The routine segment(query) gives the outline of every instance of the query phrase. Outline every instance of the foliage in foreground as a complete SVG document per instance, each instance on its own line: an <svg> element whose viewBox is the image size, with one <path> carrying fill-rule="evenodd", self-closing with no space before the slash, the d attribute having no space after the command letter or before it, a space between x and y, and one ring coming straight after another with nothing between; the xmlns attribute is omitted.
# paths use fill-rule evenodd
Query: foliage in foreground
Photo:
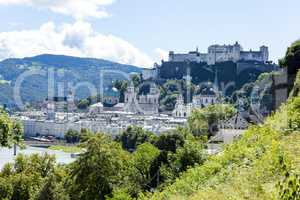
<svg viewBox="0 0 300 200"><path fill-rule="evenodd" d="M133 199L138 197L142 193L151 191L166 184L173 182L182 172L189 168L202 163L207 159L203 146L203 141L194 137L183 129L174 130L174 131L157 136L138 127L131 127L125 131L122 135L114 140L109 136L102 133L92 134L88 131L82 131L82 135L81 144L77 147L81 149L79 158L74 162L68 165L61 166L56 163L54 157L47 155L35 155L29 156L19 155L14 164L7 164L0 173L0 199L11 200L40 200L44 199L55 200L61 199L64 200L123 199ZM58 146L53 148L62 148Z"/></svg>
<svg viewBox="0 0 300 200"><path fill-rule="evenodd" d="M217 124L220 120L224 120L228 119L233 116L236 112L236 109L230 104L216 104L214 105L210 105L204 108L200 109L194 109L192 113L188 120L188 126L189 130L192 134L196 136L205 135L213 135L217 130L218 129Z"/></svg>
<svg viewBox="0 0 300 200"><path fill-rule="evenodd" d="M22 145L23 139L22 141L23 136L23 132L22 127L18 121L15 121L9 118L8 114L1 109L0 110L0 147L10 147L13 145Z"/></svg>
<svg viewBox="0 0 300 200"><path fill-rule="evenodd" d="M265 124L261 126L254 126L249 129L240 140L226 147L223 153L212 157L202 165L189 170L180 177L173 185L166 187L160 192L158 191L152 194L146 195L140 199L226 199L253 199L257 200L264 199L296 199L299 194L300 154L299 152L300 148L299 144L300 140L299 130L300 124L300 96L292 99L275 114L267 120ZM287 171L290 175L287 178Z"/></svg>

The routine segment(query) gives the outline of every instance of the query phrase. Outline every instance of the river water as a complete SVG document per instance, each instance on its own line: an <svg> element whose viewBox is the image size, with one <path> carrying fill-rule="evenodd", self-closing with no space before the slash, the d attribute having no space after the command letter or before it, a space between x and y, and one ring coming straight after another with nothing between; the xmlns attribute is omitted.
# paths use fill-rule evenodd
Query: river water
<svg viewBox="0 0 300 200"><path fill-rule="evenodd" d="M42 155L46 153L50 154L51 155L55 155L57 163L63 164L67 164L72 162L76 159L72 158L71 159L71 154L60 151L52 150L46 148L42 148L34 147L27 146L26 149L21 149L23 150L18 149L17 154L21 153L25 155L35 154L39 154ZM0 170L6 163L10 162L14 162L15 157L13 154L13 147L12 149L4 148L0 148Z"/></svg>

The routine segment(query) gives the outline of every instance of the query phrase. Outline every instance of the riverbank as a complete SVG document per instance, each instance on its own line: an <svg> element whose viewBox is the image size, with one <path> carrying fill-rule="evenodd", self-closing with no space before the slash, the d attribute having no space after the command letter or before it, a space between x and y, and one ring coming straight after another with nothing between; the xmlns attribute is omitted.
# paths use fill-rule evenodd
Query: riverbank
<svg viewBox="0 0 300 200"><path fill-rule="evenodd" d="M41 148L45 148L51 150L62 151L66 153L79 153L83 150L78 145L74 144L70 144L60 140L60 141L47 142L34 140L25 140L25 142L24 142L26 146Z"/></svg>
<svg viewBox="0 0 300 200"><path fill-rule="evenodd" d="M19 149L18 147L17 153L20 154L28 155L35 154L39 154L41 155L46 153L52 155L54 155L56 158L57 163L62 164L68 164L74 161L75 161L75 159L71 157L72 153L68 153L63 151L57 150L53 150L48 148L34 147L30 146L26 146L26 148L24 149ZM0 169L7 163L13 163L16 157L13 153L13 148L9 149L10 148L0 148Z"/></svg>

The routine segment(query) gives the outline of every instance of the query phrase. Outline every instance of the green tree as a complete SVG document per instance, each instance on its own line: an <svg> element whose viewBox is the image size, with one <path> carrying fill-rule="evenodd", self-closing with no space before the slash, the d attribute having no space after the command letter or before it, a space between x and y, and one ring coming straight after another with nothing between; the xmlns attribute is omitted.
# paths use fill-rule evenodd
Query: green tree
<svg viewBox="0 0 300 200"><path fill-rule="evenodd" d="M121 148L120 144L112 141L111 138L106 135L102 134L96 134L92 137L82 145L87 150L71 165L71 172L70 172L72 181L69 185L69 191L71 199L94 200L105 199L105 196L111 194L114 188L118 188L123 181L125 176L125 171L129 157L128 153Z"/></svg>
<svg viewBox="0 0 300 200"><path fill-rule="evenodd" d="M17 146L23 147L23 128L20 122L16 121L13 121L12 133L13 131L12 137L14 149L14 155L18 154L17 153Z"/></svg>
<svg viewBox="0 0 300 200"><path fill-rule="evenodd" d="M178 176L180 172L187 171L188 167L192 167L197 164L201 165L205 161L207 157L205 151L203 143L202 143L197 140L186 140L184 146L179 148L174 156L174 160L172 164L174 169L175 169Z"/></svg>
<svg viewBox="0 0 300 200"><path fill-rule="evenodd" d="M140 191L150 190L151 188L151 184L152 180L156 177L156 174L153 175L151 172L151 167L156 158L159 156L160 152L156 147L149 143L145 143L140 145L139 145L137 149L133 154L132 163L132 173L130 177L132 177L135 193L137 193Z"/></svg>
<svg viewBox="0 0 300 200"><path fill-rule="evenodd" d="M65 138L68 144L69 143L75 143L79 142L80 138L80 133L78 131L74 130L70 130L72 129L68 130L65 134Z"/></svg>
<svg viewBox="0 0 300 200"><path fill-rule="evenodd" d="M177 148L183 146L185 139L183 134L176 130L172 130L164 133L160 135L154 143L155 146L159 149L165 151L170 151L174 153L176 152Z"/></svg>
<svg viewBox="0 0 300 200"><path fill-rule="evenodd" d="M9 145L10 147L13 142L13 140L12 127L13 127L12 122L8 116L4 111L0 110L0 146L8 147Z"/></svg>
<svg viewBox="0 0 300 200"><path fill-rule="evenodd" d="M165 183L169 184L173 183L176 178L180 176L181 173L187 170L187 169L196 165L201 165L207 158L204 147L204 144L207 140L201 137L194 137L191 133L187 132L187 128L180 128L176 131L182 131L181 135L185 135L185 139L183 145L178 147L175 152L169 151L163 151L159 157L160 161L159 167L160 173L160 178L161 183Z"/></svg>
<svg viewBox="0 0 300 200"><path fill-rule="evenodd" d="M151 143L156 137L152 132L146 131L143 128L135 126L129 126L126 130L116 137L116 141L121 143L123 148L127 150L128 151L134 151L137 147L137 146L146 142L150 142Z"/></svg>
<svg viewBox="0 0 300 200"><path fill-rule="evenodd" d="M79 101L77 105L78 109L82 110L86 110L90 105L90 103L87 99L83 99Z"/></svg>
<svg viewBox="0 0 300 200"><path fill-rule="evenodd" d="M89 138L91 138L94 134L93 132L88 129L84 128L82 128L80 132L80 142L83 143L89 140Z"/></svg>
<svg viewBox="0 0 300 200"><path fill-rule="evenodd" d="M15 200L24 200L33 199L43 185L43 181L53 172L55 164L55 158L46 154L41 156L35 154L30 156L26 156L19 154L16 158L14 164L6 164L2 170L0 174L0 189L1 190L0 195L7 196L8 199ZM5 181L5 185L1 183L3 181Z"/></svg>
<svg viewBox="0 0 300 200"><path fill-rule="evenodd" d="M136 88L142 83L142 79L141 74L133 74L132 76L131 74L131 79L135 88Z"/></svg>
<svg viewBox="0 0 300 200"><path fill-rule="evenodd" d="M22 147L23 143L23 130L22 126L18 121L14 121L10 119L8 115L2 110L0 110L0 146L9 147L14 146L14 155L16 155L16 146L18 146L18 145Z"/></svg>
<svg viewBox="0 0 300 200"><path fill-rule="evenodd" d="M70 199L67 193L62 184L54 174L51 174L45 181L45 183L34 199L37 200L68 200Z"/></svg>
<svg viewBox="0 0 300 200"><path fill-rule="evenodd" d="M10 200L12 196L13 191L13 187L10 181L9 182L7 178L4 178L0 177L0 199L3 200Z"/></svg>
<svg viewBox="0 0 300 200"><path fill-rule="evenodd" d="M194 136L207 135L208 135L209 127L208 122L204 114L199 110L193 110L189 118L188 117L188 122L187 127L188 125L189 130Z"/></svg>
<svg viewBox="0 0 300 200"><path fill-rule="evenodd" d="M296 74L298 70L300 67L300 40L296 40L290 47L289 46L286 52L285 57L279 60L279 63L280 65L288 68L288 73L291 74Z"/></svg>
<svg viewBox="0 0 300 200"><path fill-rule="evenodd" d="M184 98L185 102L190 102L192 99L193 94L194 94L196 89L195 85L191 83L187 85L186 81L182 80L167 80L160 88L160 109L163 111L171 111L174 109L178 95L178 94L182 94Z"/></svg>
<svg viewBox="0 0 300 200"><path fill-rule="evenodd" d="M168 94L163 98L161 98L160 102L161 106L160 104L160 110L166 111L170 111L174 110L177 99L178 94Z"/></svg>
<svg viewBox="0 0 300 200"><path fill-rule="evenodd" d="M207 134L210 135L214 134L217 130L217 124L219 120L224 120L228 119L233 116L236 112L236 110L232 105L228 104L217 104L213 105L210 105L202 109L193 110L192 114L191 115L188 120L188 126L192 134L196 136L203 135Z"/></svg>
<svg viewBox="0 0 300 200"><path fill-rule="evenodd" d="M113 85L120 93L120 97L119 101L122 102L124 102L124 93L126 92L128 84L128 81L124 80L116 80L113 84Z"/></svg>

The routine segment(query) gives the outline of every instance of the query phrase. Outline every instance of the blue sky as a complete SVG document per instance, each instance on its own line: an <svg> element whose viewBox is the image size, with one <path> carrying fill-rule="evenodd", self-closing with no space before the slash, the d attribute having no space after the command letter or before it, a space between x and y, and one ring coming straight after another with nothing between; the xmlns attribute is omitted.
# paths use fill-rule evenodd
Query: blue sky
<svg viewBox="0 0 300 200"><path fill-rule="evenodd" d="M183 1L175 0L71 0L0 0L0 58L29 56L42 53L52 53L103 58L125 63L148 66L166 55L167 51L172 50L182 52L195 49L197 45L201 51L206 52L208 46L215 43L222 44L227 44L239 41L245 49L258 49L260 45L266 45L270 47L270 58L275 61L284 55L286 47L300 37L300 0L254 0L250 1L232 0L187 0Z"/></svg>

